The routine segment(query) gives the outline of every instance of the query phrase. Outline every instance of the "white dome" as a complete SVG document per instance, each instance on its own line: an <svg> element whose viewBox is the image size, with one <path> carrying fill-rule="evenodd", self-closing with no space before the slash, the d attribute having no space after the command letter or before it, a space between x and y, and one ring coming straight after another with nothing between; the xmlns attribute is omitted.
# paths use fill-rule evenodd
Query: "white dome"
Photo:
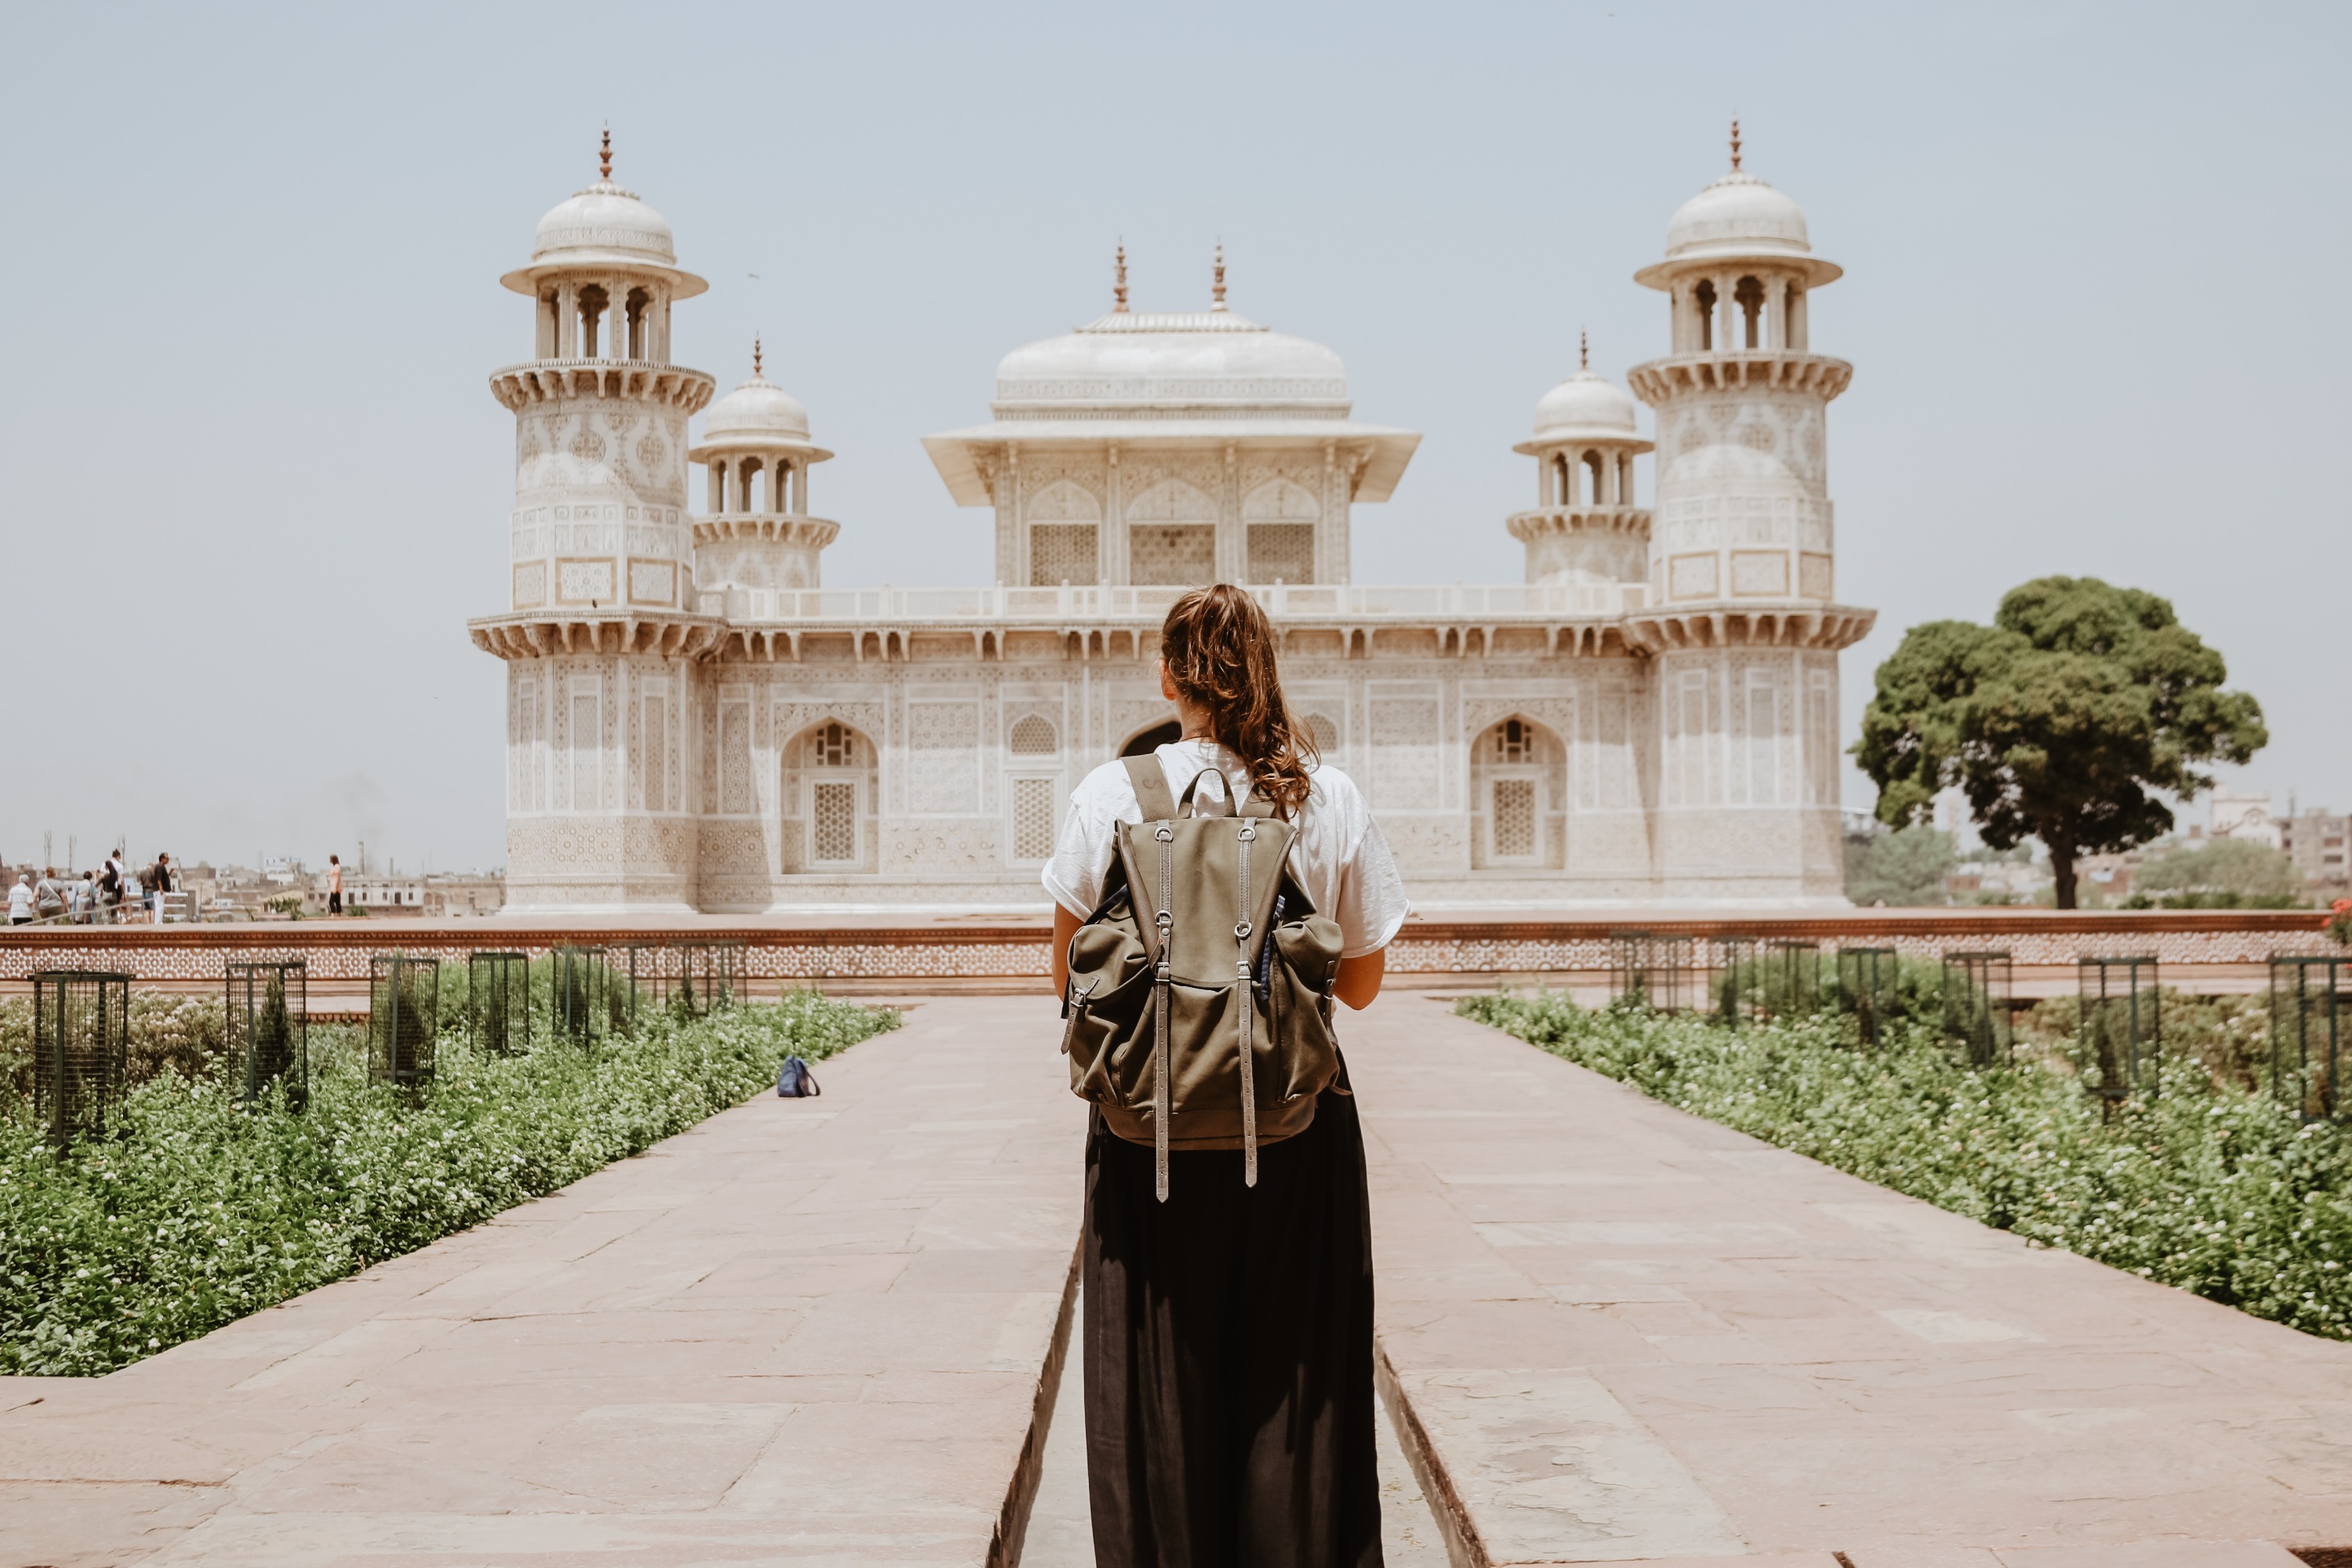
<svg viewBox="0 0 2352 1568"><path fill-rule="evenodd" d="M1811 255L1808 226L1801 210L1791 198L1753 175L1737 170L1714 182L1682 205L1669 223L1665 255L1670 260L1694 254L1724 255L1779 254Z"/></svg>
<svg viewBox="0 0 2352 1568"><path fill-rule="evenodd" d="M757 374L712 405L705 414L704 443L717 443L748 438L778 437L804 442L810 438L808 417L803 405Z"/></svg>
<svg viewBox="0 0 2352 1568"><path fill-rule="evenodd" d="M533 239L533 264L618 260L635 261L667 268L676 265L674 237L668 222L638 197L608 180L603 180L552 207L540 221Z"/></svg>
<svg viewBox="0 0 2352 1568"><path fill-rule="evenodd" d="M1550 437L1633 437L1636 434L1636 408L1631 397L1609 381L1585 369L1553 387L1537 404L1534 437L1539 442Z"/></svg>
<svg viewBox="0 0 2352 1568"><path fill-rule="evenodd" d="M1344 368L1338 355L1323 345L1274 331L1226 311L1151 313L1118 311L1058 337L1028 344L1003 357L997 370L996 400L999 405L1339 405L1348 397Z"/></svg>
<svg viewBox="0 0 2352 1568"><path fill-rule="evenodd" d="M535 231L530 264L504 275L501 284L520 293L537 293L542 278L571 268L603 267L658 274L668 279L670 299L684 300L702 293L708 286L702 279L677 268L673 232L666 218L611 179L609 144L604 153L605 171L597 183L559 203L543 216Z"/></svg>

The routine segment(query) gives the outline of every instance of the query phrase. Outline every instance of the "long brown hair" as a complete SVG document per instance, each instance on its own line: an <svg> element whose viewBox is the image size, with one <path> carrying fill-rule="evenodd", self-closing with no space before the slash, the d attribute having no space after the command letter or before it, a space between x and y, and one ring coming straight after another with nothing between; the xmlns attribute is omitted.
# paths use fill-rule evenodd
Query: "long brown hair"
<svg viewBox="0 0 2352 1568"><path fill-rule="evenodd" d="M1285 818L1294 816L1307 799L1311 785L1308 765L1317 757L1313 740L1292 724L1277 673L1275 636L1264 611L1244 589L1226 583L1189 591L1175 603L1163 624L1160 657L1178 692L1189 704L1207 710L1213 739L1244 760L1255 790L1269 799Z"/></svg>

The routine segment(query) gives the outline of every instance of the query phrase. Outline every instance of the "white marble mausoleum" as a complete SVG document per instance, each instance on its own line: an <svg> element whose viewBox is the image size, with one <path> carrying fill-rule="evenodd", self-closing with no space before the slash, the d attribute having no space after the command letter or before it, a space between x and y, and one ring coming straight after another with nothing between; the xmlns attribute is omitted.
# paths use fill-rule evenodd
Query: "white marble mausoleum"
<svg viewBox="0 0 2352 1568"><path fill-rule="evenodd" d="M1224 579L1251 584L1280 629L1286 689L1326 755L1363 783L1423 908L1529 909L1605 903L1841 903L1839 658L1874 617L1838 601L1825 419L1852 367L1811 351L1808 298L1841 270L1814 254L1798 205L1741 167L1736 138L1731 168L1675 213L1663 257L1634 275L1667 302L1665 353L1629 372L1633 394L1654 411L1654 437L1640 435L1633 399L1586 368L1544 395L1518 453L1533 464L1534 505L1498 521L1526 545L1524 584L1373 587L1350 581L1351 509L1391 495L1420 436L1356 420L1339 357L1227 310L1222 258L1206 310L1131 310L1122 261L1110 312L1003 359L985 421L923 442L954 500L993 517L993 582L954 589L825 586L821 558L843 525L812 512L810 471L825 458L803 405L761 374L713 402L713 376L672 362L672 310L707 287L678 266L668 223L604 174L541 219L530 262L501 280L534 303L533 356L490 378L518 429L508 609L469 626L508 674L508 909L512 911L1008 910L1041 904L1036 877L1070 785L1101 761L1174 735L1152 665L1159 623L1183 587ZM1654 501L1639 504L1636 458L1654 451Z"/></svg>

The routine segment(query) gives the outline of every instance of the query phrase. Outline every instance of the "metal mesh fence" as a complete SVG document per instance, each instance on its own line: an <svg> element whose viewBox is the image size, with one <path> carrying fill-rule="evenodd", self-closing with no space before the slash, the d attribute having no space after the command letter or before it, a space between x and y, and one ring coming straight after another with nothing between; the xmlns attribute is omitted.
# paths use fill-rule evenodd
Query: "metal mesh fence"
<svg viewBox="0 0 2352 1568"><path fill-rule="evenodd" d="M469 955L467 968L467 1027L475 1047L493 1055L515 1055L529 1049L531 1005L528 955L520 952L478 952Z"/></svg>
<svg viewBox="0 0 2352 1568"><path fill-rule="evenodd" d="M1693 940L1687 936L1665 935L1647 931L1632 930L1612 932L1613 954L1612 1001L1665 1012L1678 1012L1690 1005L1695 984Z"/></svg>
<svg viewBox="0 0 2352 1568"><path fill-rule="evenodd" d="M586 1046L611 1037L616 1023L626 1024L627 1002L617 993L606 950L602 947L563 945L550 950L550 1026L555 1036Z"/></svg>
<svg viewBox="0 0 2352 1568"><path fill-rule="evenodd" d="M102 1135L109 1118L119 1110L128 1074L129 974L82 971L47 971L35 973L35 1106L37 1118L60 1152L80 1139Z"/></svg>
<svg viewBox="0 0 2352 1568"><path fill-rule="evenodd" d="M2342 1058L2352 1053L2352 958L2284 956L2273 958L2269 965L2271 1091L2280 1103L2293 1107L2305 1121L2332 1120L2352 1113L2352 1104L2338 1090Z"/></svg>
<svg viewBox="0 0 2352 1568"><path fill-rule="evenodd" d="M421 1091L434 1077L438 1027L439 965L437 959L394 953L370 956L369 1066L372 1078Z"/></svg>
<svg viewBox="0 0 2352 1568"><path fill-rule="evenodd" d="M1971 1066L1984 1068L2008 1060L2013 1042L2011 1007L2014 988L2011 958L2008 952L1948 951L1943 954L1943 1016L1945 1035Z"/></svg>
<svg viewBox="0 0 2352 1568"><path fill-rule="evenodd" d="M1768 1017L1800 1017L1816 1011L1821 1005L1822 953L1818 941L1778 937L1761 944L1759 959L1760 971L1758 992L1762 1015Z"/></svg>
<svg viewBox="0 0 2352 1568"><path fill-rule="evenodd" d="M225 1038L228 1079L240 1100L249 1105L264 1097L273 1084L282 1084L286 1106L298 1112L308 1108L307 961L275 960L225 962Z"/></svg>
<svg viewBox="0 0 2352 1568"><path fill-rule="evenodd" d="M1866 1047L1877 1046L1888 1005L1895 999L1899 981L1899 954L1891 947L1841 946L1834 955L1838 1004L1856 1018L1861 1044Z"/></svg>
<svg viewBox="0 0 2352 1568"><path fill-rule="evenodd" d="M2158 960L2152 956L2084 957L2078 961L2079 1026L2078 1043L2097 1079L2094 1090L2111 1105L2136 1092L2154 1093L2157 1089L2161 1045Z"/></svg>

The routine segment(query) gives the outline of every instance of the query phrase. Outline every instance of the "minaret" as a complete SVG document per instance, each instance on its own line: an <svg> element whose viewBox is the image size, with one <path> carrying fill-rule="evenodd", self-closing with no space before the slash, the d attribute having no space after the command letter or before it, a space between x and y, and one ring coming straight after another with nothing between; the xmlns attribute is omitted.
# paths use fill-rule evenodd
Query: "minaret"
<svg viewBox="0 0 2352 1568"><path fill-rule="evenodd" d="M837 536L839 524L809 515L808 468L834 454L813 444L803 405L764 378L761 344L754 340L751 378L712 405L704 421L704 437L687 455L708 470L709 511L693 519L695 583L698 592L725 594L724 613L731 619L772 617L780 613L776 593L820 586L820 552Z"/></svg>
<svg viewBox="0 0 2352 1568"><path fill-rule="evenodd" d="M1508 529L1526 547L1526 581L1530 584L1611 586L1647 581L1650 512L1635 504L1633 458L1654 447L1637 433L1635 405L1625 394L1590 369L1589 340L1580 335L1580 371L1548 392L1537 406L1533 437L1512 449L1538 460L1538 506L1507 519Z"/></svg>
<svg viewBox="0 0 2352 1568"><path fill-rule="evenodd" d="M534 302L534 358L493 373L492 393L517 418L516 502L510 517L509 613L471 623L475 643L509 662L509 819L506 908L510 910L691 910L697 858L692 732L696 710L692 660L717 643L719 621L695 613L686 481L688 417L711 398L713 378L670 363L672 305L705 291L704 280L677 268L670 226L613 178L610 132L604 134L598 181L551 209L539 223L530 262L500 281Z"/></svg>
<svg viewBox="0 0 2352 1568"><path fill-rule="evenodd" d="M1632 638L1654 655L1657 725L1654 850L1662 893L1669 897L1842 902L1838 651L1866 634L1875 615L1835 603L1833 521L1826 483L1826 406L1850 382L1851 365L1810 352L1808 296L1842 271L1811 253L1804 216L1794 202L1743 169L1738 122L1732 124L1730 171L1683 205L1669 224L1665 258L1637 272L1635 280L1669 295L1673 353L1630 372L1633 392L1656 411L1656 480L1649 552L1651 608L1628 619Z"/></svg>

